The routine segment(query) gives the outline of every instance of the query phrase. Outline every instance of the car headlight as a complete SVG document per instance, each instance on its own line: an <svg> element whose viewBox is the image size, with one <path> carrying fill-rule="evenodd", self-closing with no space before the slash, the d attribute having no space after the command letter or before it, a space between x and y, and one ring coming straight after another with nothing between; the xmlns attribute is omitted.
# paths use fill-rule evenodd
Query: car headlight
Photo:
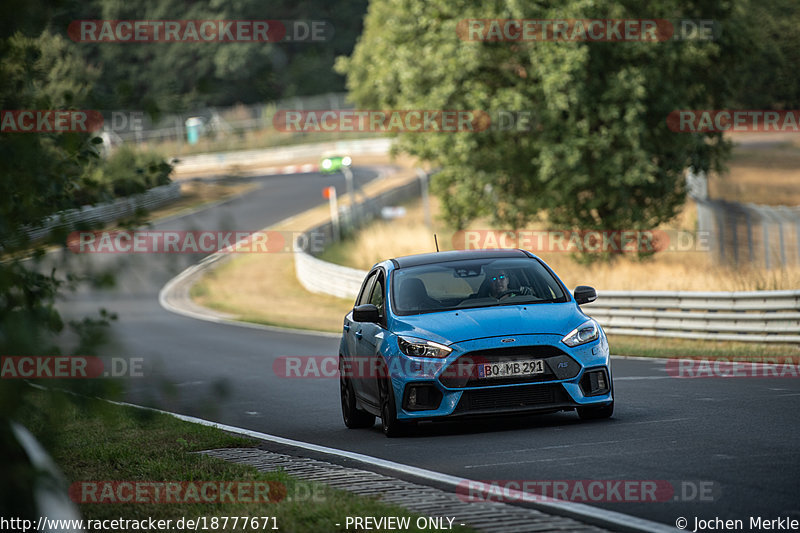
<svg viewBox="0 0 800 533"><path fill-rule="evenodd" d="M413 357L444 358L448 356L452 351L452 349L436 342L420 339L408 337L398 337L398 345L400 349L405 355Z"/></svg>
<svg viewBox="0 0 800 533"><path fill-rule="evenodd" d="M325 159L322 163L322 167L325 169L327 169L331 168L332 164L332 161L329 159Z"/></svg>
<svg viewBox="0 0 800 533"><path fill-rule="evenodd" d="M351 165L352 161L352 159L348 156L344 156L342 159L342 164L349 167Z"/></svg>
<svg viewBox="0 0 800 533"><path fill-rule="evenodd" d="M593 320L589 320L578 327L565 336L562 340L568 347L575 347L598 339L600 330L598 324Z"/></svg>

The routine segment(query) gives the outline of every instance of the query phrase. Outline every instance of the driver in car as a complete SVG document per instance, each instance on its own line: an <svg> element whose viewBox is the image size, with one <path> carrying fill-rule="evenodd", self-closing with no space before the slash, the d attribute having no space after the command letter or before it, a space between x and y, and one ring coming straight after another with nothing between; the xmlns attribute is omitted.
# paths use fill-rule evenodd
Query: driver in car
<svg viewBox="0 0 800 533"><path fill-rule="evenodd" d="M507 272L503 270L497 272L488 274L489 286L489 294L493 297L499 299L505 297L517 295L532 295L533 293L530 287L524 286L519 286L512 288L509 287L509 276Z"/></svg>

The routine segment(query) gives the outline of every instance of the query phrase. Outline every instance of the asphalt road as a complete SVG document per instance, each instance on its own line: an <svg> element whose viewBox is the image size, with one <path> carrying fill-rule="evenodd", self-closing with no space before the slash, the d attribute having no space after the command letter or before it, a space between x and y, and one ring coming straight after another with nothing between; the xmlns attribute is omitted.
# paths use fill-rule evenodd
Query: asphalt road
<svg viewBox="0 0 800 533"><path fill-rule="evenodd" d="M592 505L670 524L683 515L692 526L694 517L732 519L800 517L800 424L800 379L677 379L666 374L664 361L614 359L616 406L614 419L582 423L574 412L519 419L423 425L414 436L404 439L385 439L377 425L371 430L346 430L341 421L337 379L289 379L276 376L271 368L274 358L287 355L336 355L339 339L327 336L258 330L199 321L170 313L158 306L158 293L164 283L202 256L158 255L117 256L95 255L80 258L88 268L113 268L119 284L114 291L86 290L70 296L59 306L66 315L80 316L104 307L120 315L113 327L115 345L106 355L145 358L145 377L129 379L128 400L266 433L347 450L476 480L666 480L689 497L700 488L709 492L694 495L697 501L598 503ZM256 230L321 203L320 188L333 182L343 191L343 178L313 174L255 177L260 186L255 192L194 214L156 224L154 229ZM356 169L357 182L363 183L375 177L376 171Z"/></svg>

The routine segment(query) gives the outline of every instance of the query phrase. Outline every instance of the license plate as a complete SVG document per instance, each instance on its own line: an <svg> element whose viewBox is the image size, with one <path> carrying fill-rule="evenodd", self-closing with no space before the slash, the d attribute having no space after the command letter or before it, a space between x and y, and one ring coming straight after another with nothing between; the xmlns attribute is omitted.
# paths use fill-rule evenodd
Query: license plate
<svg viewBox="0 0 800 533"><path fill-rule="evenodd" d="M497 363L483 363L478 365L478 372L479 378L484 379L525 376L540 374L544 373L544 367L543 360L539 359L535 360L528 360L512 361Z"/></svg>

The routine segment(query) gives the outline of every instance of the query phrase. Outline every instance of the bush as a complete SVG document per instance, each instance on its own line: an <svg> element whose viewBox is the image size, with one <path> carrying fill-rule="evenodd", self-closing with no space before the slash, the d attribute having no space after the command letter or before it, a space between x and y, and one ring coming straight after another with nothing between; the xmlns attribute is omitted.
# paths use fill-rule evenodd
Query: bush
<svg viewBox="0 0 800 533"><path fill-rule="evenodd" d="M151 152L139 152L124 145L93 169L83 181L83 186L77 193L75 199L82 205L112 200L117 197L123 197L142 193L153 187L169 184L171 180L170 176L173 167L156 154Z"/></svg>

